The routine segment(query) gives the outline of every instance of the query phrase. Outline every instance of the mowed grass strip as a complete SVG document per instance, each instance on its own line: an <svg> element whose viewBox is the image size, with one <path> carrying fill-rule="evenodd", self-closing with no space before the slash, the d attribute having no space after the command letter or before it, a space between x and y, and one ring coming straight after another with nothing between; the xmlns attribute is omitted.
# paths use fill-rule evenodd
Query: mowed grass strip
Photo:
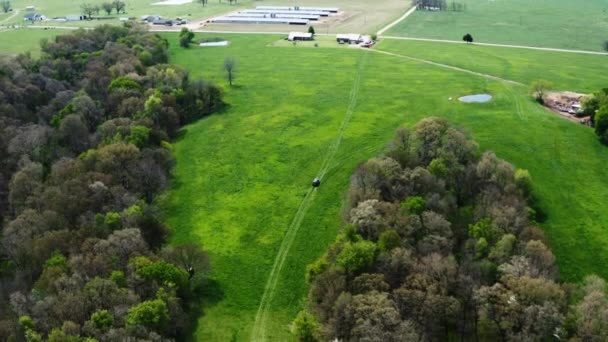
<svg viewBox="0 0 608 342"><path fill-rule="evenodd" d="M606 38L604 33L608 27L608 2L601 0L572 1L568 0L498 0L494 1L484 0L457 0L454 2L466 4L466 10L461 12L443 11L418 11L390 30L385 35L398 35L410 37L456 40L460 40L464 34L471 33L477 42L496 43L600 51Z"/></svg>
<svg viewBox="0 0 608 342"><path fill-rule="evenodd" d="M230 106L224 113L211 116L187 127L183 136L175 145L177 161L173 186L162 201L175 242L194 241L201 243L211 254L213 270L211 276L216 285L206 298L205 311L194 338L200 341L249 340L255 315L271 268L284 235L346 113L357 64L363 53L371 53L362 72L356 107L336 156L304 219L287 257L271 302L266 336L271 340L290 340L289 324L302 305L307 289L304 279L305 266L321 254L340 229L342 204L350 176L357 163L381 152L399 124L411 125L427 115L442 116L471 131L483 150L490 149L519 167L529 169L535 181L536 191L549 218L544 224L565 279L575 281L592 272L606 276L608 252L605 222L608 218L600 203L608 196L607 171L603 168L608 158L608 151L598 143L590 129L563 120L532 102L525 88L395 57L351 49L272 47L278 36L220 35L231 41L230 47L181 49L177 47L177 36L167 34L172 43L172 61L188 68L192 74L226 85L222 65L225 56L235 58L238 66L236 87L226 87L226 99ZM486 91L496 97L486 104L463 104L447 99ZM558 74L553 81L566 86L571 78Z"/></svg>

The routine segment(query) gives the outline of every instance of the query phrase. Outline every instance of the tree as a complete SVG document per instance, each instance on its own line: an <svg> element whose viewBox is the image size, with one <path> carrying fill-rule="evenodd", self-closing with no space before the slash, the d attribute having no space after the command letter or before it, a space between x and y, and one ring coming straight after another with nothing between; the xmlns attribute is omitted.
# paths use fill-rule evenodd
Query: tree
<svg viewBox="0 0 608 342"><path fill-rule="evenodd" d="M306 342L312 342L318 340L319 331L320 327L318 323L313 315L306 311L301 311L295 319L293 323L293 327L294 333L299 341Z"/></svg>
<svg viewBox="0 0 608 342"><path fill-rule="evenodd" d="M464 35L462 39L464 39L462 40L469 44L474 42L474 40L473 36L469 33L468 33Z"/></svg>
<svg viewBox="0 0 608 342"><path fill-rule="evenodd" d="M112 3L115 9L116 9L116 13L119 14L122 10L123 14L125 12L126 4L125 2L118 0L116 0Z"/></svg>
<svg viewBox="0 0 608 342"><path fill-rule="evenodd" d="M98 6L88 3L85 3L81 4L81 10L88 18L92 18L93 13L97 11L98 11Z"/></svg>
<svg viewBox="0 0 608 342"><path fill-rule="evenodd" d="M376 252L376 245L372 242L364 240L355 243L349 242L345 244L342 250L336 259L336 263L348 272L353 273L363 270L368 267L371 266L374 261Z"/></svg>
<svg viewBox="0 0 608 342"><path fill-rule="evenodd" d="M598 137L603 144L608 144L608 106L604 106L599 109L595 115L594 119L595 125L595 132Z"/></svg>
<svg viewBox="0 0 608 342"><path fill-rule="evenodd" d="M603 49L608 52L608 40L604 41L603 45Z"/></svg>
<svg viewBox="0 0 608 342"><path fill-rule="evenodd" d="M544 104L545 100L545 96L548 91L552 88L552 84L549 82L545 80L538 80L534 82L533 82L531 86L532 94L537 102L541 104Z"/></svg>
<svg viewBox="0 0 608 342"><path fill-rule="evenodd" d="M188 48L194 37L194 33L188 29L184 27L181 31L179 35L179 38L180 46L184 48Z"/></svg>
<svg viewBox="0 0 608 342"><path fill-rule="evenodd" d="M170 318L167 305L162 299L157 299L155 300L145 301L132 307L129 309L126 321L128 325L133 326L141 325L153 329L162 329L167 324Z"/></svg>
<svg viewBox="0 0 608 342"><path fill-rule="evenodd" d="M8 13L11 9L11 5L10 1L6 0L7 1L1 1L0 4L4 12L4 13Z"/></svg>
<svg viewBox="0 0 608 342"><path fill-rule="evenodd" d="M229 85L232 86L235 78L235 74L236 64L235 60L233 58L227 57L224 61L224 70L226 71L227 75L227 80L229 81Z"/></svg>
<svg viewBox="0 0 608 342"><path fill-rule="evenodd" d="M113 9L114 9L114 4L110 2L103 2L101 6L108 16L109 15L111 14Z"/></svg>
<svg viewBox="0 0 608 342"><path fill-rule="evenodd" d="M308 31L308 33L311 33L314 37L315 33L315 30L313 26L309 26Z"/></svg>
<svg viewBox="0 0 608 342"><path fill-rule="evenodd" d="M208 3L208 0L196 0L204 6ZM221 3L221 0L220 1Z"/></svg>

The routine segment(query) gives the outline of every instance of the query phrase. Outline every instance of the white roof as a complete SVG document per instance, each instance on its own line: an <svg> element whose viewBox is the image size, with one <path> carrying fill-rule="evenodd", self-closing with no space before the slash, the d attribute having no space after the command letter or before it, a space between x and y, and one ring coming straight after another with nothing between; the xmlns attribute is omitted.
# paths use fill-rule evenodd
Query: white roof
<svg viewBox="0 0 608 342"><path fill-rule="evenodd" d="M361 39L361 35L359 34L337 34L337 39L342 39L357 40Z"/></svg>
<svg viewBox="0 0 608 342"><path fill-rule="evenodd" d="M290 32L288 38L290 40L291 40L296 37L303 38L312 38L312 33L294 32Z"/></svg>

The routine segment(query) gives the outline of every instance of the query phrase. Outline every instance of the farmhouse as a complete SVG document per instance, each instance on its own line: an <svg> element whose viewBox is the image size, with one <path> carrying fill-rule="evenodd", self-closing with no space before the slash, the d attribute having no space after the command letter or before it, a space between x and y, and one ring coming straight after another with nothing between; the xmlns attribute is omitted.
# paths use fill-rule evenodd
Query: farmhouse
<svg viewBox="0 0 608 342"><path fill-rule="evenodd" d="M291 41L309 41L313 40L313 34L311 33L295 32L291 32L288 37L288 40Z"/></svg>
<svg viewBox="0 0 608 342"><path fill-rule="evenodd" d="M24 21L42 21L47 19L48 18L44 15L35 13L29 13L24 16Z"/></svg>

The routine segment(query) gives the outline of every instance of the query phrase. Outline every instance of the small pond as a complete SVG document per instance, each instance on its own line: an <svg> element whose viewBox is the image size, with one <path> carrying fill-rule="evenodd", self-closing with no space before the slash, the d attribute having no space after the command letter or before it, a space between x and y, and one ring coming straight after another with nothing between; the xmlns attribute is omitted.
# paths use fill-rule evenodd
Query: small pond
<svg viewBox="0 0 608 342"><path fill-rule="evenodd" d="M480 103L489 102L492 98L492 96L488 94L474 94L476 95L472 95L461 97L460 96L459 101L466 103Z"/></svg>

